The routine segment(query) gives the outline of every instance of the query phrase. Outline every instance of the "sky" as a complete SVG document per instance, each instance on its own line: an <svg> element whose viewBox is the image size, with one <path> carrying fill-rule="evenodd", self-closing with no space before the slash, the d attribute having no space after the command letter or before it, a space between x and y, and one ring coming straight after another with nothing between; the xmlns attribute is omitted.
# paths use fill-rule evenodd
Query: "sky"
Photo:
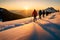
<svg viewBox="0 0 60 40"><path fill-rule="evenodd" d="M21 10L26 9L24 10L31 9L39 9L37 10L41 9L44 9L48 7L54 7L55 9L59 9L60 10L59 6L60 8L60 0L0 0L0 7L5 8L11 10Z"/></svg>

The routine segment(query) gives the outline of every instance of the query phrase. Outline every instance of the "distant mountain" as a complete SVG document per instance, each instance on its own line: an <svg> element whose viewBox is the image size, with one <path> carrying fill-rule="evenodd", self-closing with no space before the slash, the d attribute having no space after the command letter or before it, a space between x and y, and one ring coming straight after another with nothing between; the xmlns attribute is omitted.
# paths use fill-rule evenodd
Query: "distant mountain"
<svg viewBox="0 0 60 40"><path fill-rule="evenodd" d="M52 7L49 7L45 9L45 11L53 13L58 11Z"/></svg>
<svg viewBox="0 0 60 40"><path fill-rule="evenodd" d="M2 19L2 21L7 21L19 19L24 18L24 17L15 13L13 13L4 8L0 8L0 19Z"/></svg>

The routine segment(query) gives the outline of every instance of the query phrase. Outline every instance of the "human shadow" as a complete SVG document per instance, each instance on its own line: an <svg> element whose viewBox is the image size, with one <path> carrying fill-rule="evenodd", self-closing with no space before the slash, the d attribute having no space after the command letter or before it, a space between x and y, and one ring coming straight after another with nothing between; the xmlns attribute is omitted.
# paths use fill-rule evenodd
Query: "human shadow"
<svg viewBox="0 0 60 40"><path fill-rule="evenodd" d="M34 24L34 29L29 37L26 38L29 40L38 40L38 37L36 29ZM16 40L21 40L21 37L19 38ZM24 39L26 37L22 37Z"/></svg>
<svg viewBox="0 0 60 40"><path fill-rule="evenodd" d="M48 22L50 22L46 24L42 24L37 22L39 25L51 35L54 37L54 40L60 40L60 38L55 32L50 29L51 28L57 28L55 29L60 30L60 25L53 23L47 20L43 20Z"/></svg>
<svg viewBox="0 0 60 40"><path fill-rule="evenodd" d="M46 24L48 26L51 28L57 28L55 29L60 30L60 25L58 24L53 23L47 20L45 20L41 19L44 21L49 22L48 25Z"/></svg>
<svg viewBox="0 0 60 40"><path fill-rule="evenodd" d="M38 40L38 36L37 36L36 32L33 32L33 33L29 39L30 40Z"/></svg>
<svg viewBox="0 0 60 40"><path fill-rule="evenodd" d="M34 31L32 33L31 38L30 36L29 40L39 40L38 35L34 24Z"/></svg>

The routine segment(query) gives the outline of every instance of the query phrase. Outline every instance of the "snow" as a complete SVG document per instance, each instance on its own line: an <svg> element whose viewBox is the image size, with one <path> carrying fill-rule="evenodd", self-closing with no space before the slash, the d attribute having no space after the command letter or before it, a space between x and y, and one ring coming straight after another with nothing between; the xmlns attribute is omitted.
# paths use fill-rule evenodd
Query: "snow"
<svg viewBox="0 0 60 40"><path fill-rule="evenodd" d="M5 30L11 28L18 26L19 26L30 23L30 21L31 23L33 19L32 18L34 17L29 17L31 18L27 18L16 20L4 22L0 22L0 31Z"/></svg>
<svg viewBox="0 0 60 40"><path fill-rule="evenodd" d="M37 20L38 19L36 22L31 21L33 20L33 17L22 19L11 21L1 23L3 22L0 22L0 26L1 24L0 28L2 28L2 30L0 32L0 40L60 40L60 19L59 15L60 17L60 12L55 12L57 13L50 14L50 15L45 17L45 18L40 19L39 20L37 16Z"/></svg>

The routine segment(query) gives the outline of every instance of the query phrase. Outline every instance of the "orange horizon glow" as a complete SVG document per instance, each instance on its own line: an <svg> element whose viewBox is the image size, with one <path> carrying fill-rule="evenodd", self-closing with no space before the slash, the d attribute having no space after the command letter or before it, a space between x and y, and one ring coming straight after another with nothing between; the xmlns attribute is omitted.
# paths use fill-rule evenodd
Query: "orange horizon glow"
<svg viewBox="0 0 60 40"><path fill-rule="evenodd" d="M35 7L37 8L31 7L27 5L28 6L18 7L5 7L5 6L1 8L5 8L9 10L34 10L34 9L38 10L42 10L47 8L49 7L44 6L46 7ZM52 7L58 10L60 10L60 7Z"/></svg>
<svg viewBox="0 0 60 40"><path fill-rule="evenodd" d="M53 7L58 10L59 9L60 11L60 4L59 6L60 2L59 0L52 1L54 0L48 0L50 1L46 0L26 0L28 1L20 0L1 0L0 3L0 7L5 8L9 10L30 10L37 9L35 10L45 9L49 7ZM8 1L8 2L7 3L7 1Z"/></svg>

